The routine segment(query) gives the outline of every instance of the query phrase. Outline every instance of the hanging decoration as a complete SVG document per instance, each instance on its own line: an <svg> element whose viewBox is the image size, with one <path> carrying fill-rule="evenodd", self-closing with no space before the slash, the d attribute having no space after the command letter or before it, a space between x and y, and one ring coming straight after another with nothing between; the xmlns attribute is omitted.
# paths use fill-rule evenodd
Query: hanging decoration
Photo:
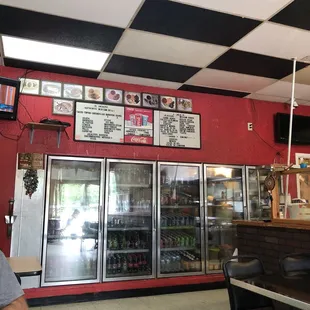
<svg viewBox="0 0 310 310"><path fill-rule="evenodd" d="M26 190L26 195L27 195L31 198L33 193L35 193L37 189L38 185L38 179L37 170L31 169L27 169L23 178L24 184L24 186Z"/></svg>

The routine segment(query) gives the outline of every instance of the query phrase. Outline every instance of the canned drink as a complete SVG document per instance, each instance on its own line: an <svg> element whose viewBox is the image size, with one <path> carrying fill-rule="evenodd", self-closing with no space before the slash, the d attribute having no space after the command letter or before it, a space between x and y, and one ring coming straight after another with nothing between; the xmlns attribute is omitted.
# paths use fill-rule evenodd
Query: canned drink
<svg viewBox="0 0 310 310"><path fill-rule="evenodd" d="M136 126L136 119L135 114L130 114L130 125L132 126Z"/></svg>
<svg viewBox="0 0 310 310"><path fill-rule="evenodd" d="M142 126L147 126L148 124L148 116L146 115L142 115Z"/></svg>

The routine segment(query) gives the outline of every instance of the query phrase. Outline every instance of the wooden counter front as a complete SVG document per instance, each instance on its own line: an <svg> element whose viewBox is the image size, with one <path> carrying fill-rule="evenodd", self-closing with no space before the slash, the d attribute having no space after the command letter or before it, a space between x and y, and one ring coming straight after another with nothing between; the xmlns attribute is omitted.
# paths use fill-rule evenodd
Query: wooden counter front
<svg viewBox="0 0 310 310"><path fill-rule="evenodd" d="M268 227L283 228L291 229L310 230L310 221L299 220L287 219L274 219L270 222L259 221L239 220L233 221L233 224L237 225L246 226Z"/></svg>

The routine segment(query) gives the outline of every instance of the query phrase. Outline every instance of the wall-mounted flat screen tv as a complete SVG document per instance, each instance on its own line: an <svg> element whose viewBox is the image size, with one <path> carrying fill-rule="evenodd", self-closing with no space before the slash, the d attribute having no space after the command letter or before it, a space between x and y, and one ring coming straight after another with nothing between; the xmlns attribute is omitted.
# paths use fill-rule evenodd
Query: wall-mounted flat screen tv
<svg viewBox="0 0 310 310"><path fill-rule="evenodd" d="M297 115L293 115L292 138L292 144L299 145L310 145L310 117L308 116ZM276 113L274 120L274 128L275 142L280 143L288 143L289 131L290 114Z"/></svg>
<svg viewBox="0 0 310 310"><path fill-rule="evenodd" d="M16 120L17 116L17 113L19 97L20 81L18 80L14 80L0 77L0 119L12 120Z"/></svg>

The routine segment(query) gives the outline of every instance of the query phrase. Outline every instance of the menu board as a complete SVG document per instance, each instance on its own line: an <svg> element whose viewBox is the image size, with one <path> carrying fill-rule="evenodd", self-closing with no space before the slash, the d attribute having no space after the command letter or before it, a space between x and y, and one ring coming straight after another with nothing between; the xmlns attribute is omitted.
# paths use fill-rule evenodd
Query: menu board
<svg viewBox="0 0 310 310"><path fill-rule="evenodd" d="M201 149L200 124L200 115L198 114L157 110L139 107L127 107L116 105L111 105L96 103L77 101L75 105L75 116L74 141L96 142L117 143L125 144L148 145L166 147Z"/></svg>
<svg viewBox="0 0 310 310"><path fill-rule="evenodd" d="M101 104L82 102L76 102L75 107L75 140L78 141L100 142L119 143L124 143L124 107Z"/></svg>
<svg viewBox="0 0 310 310"><path fill-rule="evenodd" d="M153 145L153 110L149 109L125 107L125 143L136 144L140 144Z"/></svg>
<svg viewBox="0 0 310 310"><path fill-rule="evenodd" d="M154 132L154 145L170 147L191 148L200 149L201 145L200 132L200 114L195 114L183 113L163 111L154 111L154 127L156 128Z"/></svg>

